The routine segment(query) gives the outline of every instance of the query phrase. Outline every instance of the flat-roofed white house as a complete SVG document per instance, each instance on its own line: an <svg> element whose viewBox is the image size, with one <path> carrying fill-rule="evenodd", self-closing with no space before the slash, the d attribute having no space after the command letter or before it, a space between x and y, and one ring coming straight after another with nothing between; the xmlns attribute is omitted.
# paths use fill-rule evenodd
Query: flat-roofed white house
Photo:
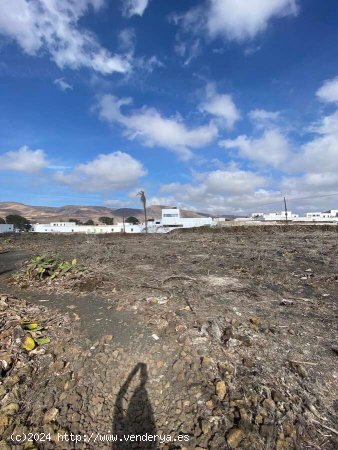
<svg viewBox="0 0 338 450"><path fill-rule="evenodd" d="M338 220L338 210L328 210L330 211L322 212L310 212L306 213L306 218L312 221L326 221L331 219Z"/></svg>
<svg viewBox="0 0 338 450"><path fill-rule="evenodd" d="M53 222L55 223L43 224L37 223L31 225L31 232L44 233L71 233L76 232L76 228L77 226L75 222Z"/></svg>
<svg viewBox="0 0 338 450"><path fill-rule="evenodd" d="M10 233L14 232L14 225L12 224L0 224L0 234L5 233Z"/></svg>
<svg viewBox="0 0 338 450"><path fill-rule="evenodd" d="M51 225L49 226L56 227L74 227L76 224L76 222L54 222L49 224Z"/></svg>
<svg viewBox="0 0 338 450"><path fill-rule="evenodd" d="M148 232L160 232L164 233L179 228L192 228L204 226L212 226L214 223L211 217L185 218L181 217L181 213L179 208L163 208L162 211L162 218L158 219L151 223L148 223Z"/></svg>
<svg viewBox="0 0 338 450"><path fill-rule="evenodd" d="M32 224L31 228L31 232L40 233L74 233L95 234L118 233L142 233L146 230L144 224L119 223L115 225L79 225L74 222L53 222L48 224ZM214 225L212 217L185 218L181 217L180 209L176 208L164 208L162 211L162 215L161 219L148 221L147 225L149 233L165 233L177 228L191 228L205 226L210 226Z"/></svg>
<svg viewBox="0 0 338 450"><path fill-rule="evenodd" d="M141 233L143 227L139 225L135 225L128 223L119 223L115 225L79 225L74 222L54 222L56 223L44 224L33 224L31 228L31 232L40 233L73 233L96 234L119 233Z"/></svg>
<svg viewBox="0 0 338 450"><path fill-rule="evenodd" d="M330 210L325 212L307 212L304 216L300 216L297 214L292 214L291 210L287 214L287 218L289 221L300 222L327 222L333 223L338 222L338 210ZM260 212L251 214L251 220L264 221L286 221L286 215L285 211L274 213L262 213Z"/></svg>
<svg viewBox="0 0 338 450"><path fill-rule="evenodd" d="M259 213L252 213L251 218L255 220L272 221L279 221L294 220L298 218L299 216L298 214L294 214L290 211L287 212L283 211L278 211L280 212L267 213L263 213L257 212Z"/></svg>

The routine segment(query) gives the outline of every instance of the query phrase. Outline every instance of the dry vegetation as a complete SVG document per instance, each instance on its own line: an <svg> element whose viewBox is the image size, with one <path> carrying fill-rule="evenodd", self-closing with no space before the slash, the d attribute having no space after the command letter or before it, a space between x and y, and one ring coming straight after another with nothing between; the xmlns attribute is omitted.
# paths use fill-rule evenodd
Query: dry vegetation
<svg viewBox="0 0 338 450"><path fill-rule="evenodd" d="M184 448L226 449L231 448L254 449L337 449L336 394L337 378L336 306L338 289L337 230L331 227L230 227L225 230L176 232L169 235L90 236L22 235L6 242L2 237L2 271L14 260L28 261L35 255L59 256L63 262L75 260L84 269L42 281L37 277L23 280L26 265L15 274L5 273L0 277L1 291L24 298L35 308L44 308L39 317L54 310L78 324L67 332L68 348L57 346L66 339L60 324L49 332L53 338L43 349L45 357L32 355L37 372L45 369L48 353L53 364L48 366L48 382L35 387L28 375L22 383L18 381L16 402L19 409L11 415L4 435L8 442L9 431L17 428L48 430L54 435L59 429L80 432L117 430L116 407L123 384L128 376L139 363L144 363L148 369L147 390L151 411L142 411L143 398L135 406L126 389L125 424L124 431L170 433L186 432L191 438ZM4 376L1 405L5 406L11 379L20 370L13 364L10 376ZM87 448L142 448L101 443ZM183 448L181 444L166 443L159 448ZM6 301L8 310L19 305L10 297ZM34 402L27 405L27 395L33 391ZM49 443L39 448L55 448L55 443ZM50 421L47 412L56 416Z"/></svg>

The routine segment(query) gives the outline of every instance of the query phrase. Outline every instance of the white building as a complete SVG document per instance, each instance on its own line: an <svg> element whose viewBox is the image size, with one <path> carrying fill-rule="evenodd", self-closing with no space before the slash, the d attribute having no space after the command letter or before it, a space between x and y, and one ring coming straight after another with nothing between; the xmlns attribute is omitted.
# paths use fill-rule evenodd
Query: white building
<svg viewBox="0 0 338 450"><path fill-rule="evenodd" d="M76 230L77 226L75 222L53 222L55 223L43 224L39 224L39 223L31 225L31 232L44 233L71 233L76 232Z"/></svg>
<svg viewBox="0 0 338 450"><path fill-rule="evenodd" d="M330 211L322 212L310 212L306 213L306 218L310 220L311 221L325 221L338 220L338 210L328 210Z"/></svg>
<svg viewBox="0 0 338 450"><path fill-rule="evenodd" d="M308 212L303 216L299 216L298 214L294 214L290 211L288 212L287 217L288 221L299 222L308 222L306 223L315 222L319 222L338 223L338 210L331 210L324 212ZM286 221L286 215L285 211L274 213L253 213L251 216L251 220L262 221Z"/></svg>
<svg viewBox="0 0 338 450"><path fill-rule="evenodd" d="M10 224L0 224L0 234L3 233L9 233L14 232L14 225Z"/></svg>
<svg viewBox="0 0 338 450"><path fill-rule="evenodd" d="M53 222L55 223L50 223L50 226L55 227L74 227L76 224L76 222Z"/></svg>
<svg viewBox="0 0 338 450"><path fill-rule="evenodd" d="M281 221L292 220L296 220L299 216L298 214L294 214L290 211L287 212L287 215L285 211L280 211L278 212L268 213L264 213L258 212L260 213L252 213L251 218L255 220L272 221Z"/></svg>
<svg viewBox="0 0 338 450"><path fill-rule="evenodd" d="M180 209L176 208L166 208L162 210L162 218L148 224L148 232L155 232L164 233L179 228L192 228L204 226L210 226L214 225L213 219L211 217L193 218L185 218L181 217Z"/></svg>
<svg viewBox="0 0 338 450"><path fill-rule="evenodd" d="M143 227L139 225L135 225L127 223L119 223L115 225L79 225L74 222L55 222L57 223L43 224L33 224L31 228L31 232L42 233L73 233L96 234L119 233L141 233L143 228Z"/></svg>
<svg viewBox="0 0 338 450"><path fill-rule="evenodd" d="M144 224L138 224L134 225L129 223L119 223L115 225L79 225L73 222L55 222L47 224L33 224L30 231L37 233L76 233L95 234L118 233L141 233L145 232L145 228ZM148 221L147 225L149 233L165 233L178 228L190 228L215 225L211 217L193 218L182 218L179 208L166 208L162 210L162 218L157 220Z"/></svg>
<svg viewBox="0 0 338 450"><path fill-rule="evenodd" d="M230 220L229 218L221 217L217 217L213 219L213 222L216 224L222 224L229 221Z"/></svg>

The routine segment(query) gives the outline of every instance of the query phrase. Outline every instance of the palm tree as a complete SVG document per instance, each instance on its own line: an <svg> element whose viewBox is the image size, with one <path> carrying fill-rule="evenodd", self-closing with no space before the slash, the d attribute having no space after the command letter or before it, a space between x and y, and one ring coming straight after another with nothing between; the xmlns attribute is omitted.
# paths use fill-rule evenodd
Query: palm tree
<svg viewBox="0 0 338 450"><path fill-rule="evenodd" d="M146 203L146 199L145 192L142 190L137 194L140 198L141 202L143 205L144 212L145 228L146 233L148 233L147 220Z"/></svg>

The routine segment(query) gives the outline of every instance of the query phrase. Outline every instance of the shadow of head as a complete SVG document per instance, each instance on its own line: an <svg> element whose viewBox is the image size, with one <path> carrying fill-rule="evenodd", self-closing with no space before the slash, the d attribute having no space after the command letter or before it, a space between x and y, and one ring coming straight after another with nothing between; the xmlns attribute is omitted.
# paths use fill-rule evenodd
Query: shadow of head
<svg viewBox="0 0 338 450"><path fill-rule="evenodd" d="M150 435L156 435L156 428L153 410L148 395L146 388L146 384L148 380L148 373L146 364L142 363L138 363L129 374L119 391L115 402L113 424L113 432L117 439L113 446L114 450L139 449L149 449L153 450L158 448L156 442L147 440L145 436Z"/></svg>

